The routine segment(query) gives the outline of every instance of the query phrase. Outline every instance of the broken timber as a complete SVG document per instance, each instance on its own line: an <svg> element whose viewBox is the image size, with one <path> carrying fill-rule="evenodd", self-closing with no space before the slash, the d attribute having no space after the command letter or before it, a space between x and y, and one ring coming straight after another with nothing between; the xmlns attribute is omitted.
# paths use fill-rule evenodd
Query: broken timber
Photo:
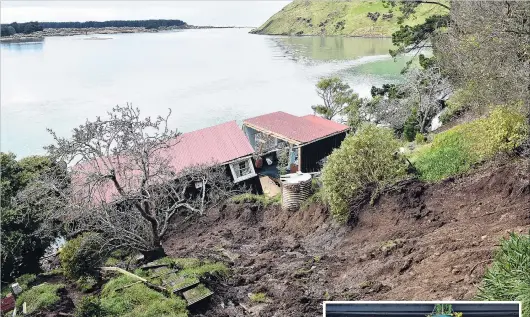
<svg viewBox="0 0 530 317"><path fill-rule="evenodd" d="M148 280L137 275L120 268L116 267L101 267L100 269L103 271L112 271L120 273L129 276L138 280L144 283L149 287L159 291L161 291L165 293L169 293L167 289L163 287L150 283Z"/></svg>
<svg viewBox="0 0 530 317"><path fill-rule="evenodd" d="M202 284L199 284L199 285L189 290L184 292L183 295L186 300L188 304L187 306L190 306L213 295L213 292L207 288Z"/></svg>

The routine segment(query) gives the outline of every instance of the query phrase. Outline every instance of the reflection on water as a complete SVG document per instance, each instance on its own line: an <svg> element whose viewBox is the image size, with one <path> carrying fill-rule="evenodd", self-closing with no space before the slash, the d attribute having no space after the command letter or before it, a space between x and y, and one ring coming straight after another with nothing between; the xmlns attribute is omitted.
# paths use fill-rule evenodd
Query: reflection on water
<svg viewBox="0 0 530 317"><path fill-rule="evenodd" d="M185 132L232 120L239 120L279 110L298 115L312 113L311 106L321 101L315 91L315 85L323 76L339 76L349 83L353 90L363 97L369 96L371 86L398 81L403 61L394 62L388 53L391 43L390 39L261 36L249 34L247 29L206 29L153 33L115 34L112 40L99 41L83 40L91 36L49 37L43 42L1 44L1 125L1 151L11 151L20 156L43 153L42 147L53 141L45 128L52 128L61 136L69 136L72 129L85 121L104 114L117 104L129 102L141 109L143 115L164 115L171 108L170 126Z"/></svg>
<svg viewBox="0 0 530 317"><path fill-rule="evenodd" d="M356 59L363 56L388 55L389 51L393 46L390 39L386 38L368 38L346 37L277 37L272 39L278 46L284 49L286 53L292 56L296 59L306 59L326 61L333 60L347 60Z"/></svg>
<svg viewBox="0 0 530 317"><path fill-rule="evenodd" d="M24 40L18 40L15 42L1 42L1 45L0 43L2 49L10 50L22 52L35 51L39 51L43 49L44 43L44 39L40 40L31 39L28 39Z"/></svg>

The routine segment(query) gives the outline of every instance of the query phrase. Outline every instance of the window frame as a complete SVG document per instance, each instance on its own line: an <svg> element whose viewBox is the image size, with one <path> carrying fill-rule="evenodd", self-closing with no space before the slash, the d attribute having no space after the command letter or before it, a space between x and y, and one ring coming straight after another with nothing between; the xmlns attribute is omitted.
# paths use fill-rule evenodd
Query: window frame
<svg viewBox="0 0 530 317"><path fill-rule="evenodd" d="M234 182L235 183L237 183L254 177L257 175L254 169L253 163L252 162L251 157L247 157L247 158L240 159L229 163L229 165ZM244 162L248 165L249 173L238 177L238 173L236 171L236 167L238 172L239 171L241 170L239 166L239 165Z"/></svg>

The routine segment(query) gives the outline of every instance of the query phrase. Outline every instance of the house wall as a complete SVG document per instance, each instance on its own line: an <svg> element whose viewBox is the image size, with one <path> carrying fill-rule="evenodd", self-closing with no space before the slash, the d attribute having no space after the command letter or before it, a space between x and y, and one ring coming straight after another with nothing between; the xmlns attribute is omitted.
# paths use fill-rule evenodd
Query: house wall
<svg viewBox="0 0 530 317"><path fill-rule="evenodd" d="M338 148L346 136L346 132L344 132L312 143L311 143L302 147L301 156L301 172L314 172L320 170L317 162L329 155L334 150L332 149Z"/></svg>
<svg viewBox="0 0 530 317"><path fill-rule="evenodd" d="M243 130L253 149L256 150L255 137L255 136L258 132L255 130L251 128L244 125L243 126Z"/></svg>

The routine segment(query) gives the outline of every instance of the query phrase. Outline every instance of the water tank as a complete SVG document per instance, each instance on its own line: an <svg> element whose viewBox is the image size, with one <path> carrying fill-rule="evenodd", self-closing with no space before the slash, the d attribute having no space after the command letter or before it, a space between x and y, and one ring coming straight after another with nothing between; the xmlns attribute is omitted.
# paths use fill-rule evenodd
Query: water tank
<svg viewBox="0 0 530 317"><path fill-rule="evenodd" d="M282 186L282 209L290 211L295 211L299 209L301 204L311 195L312 183L312 178L311 174L303 173L299 172L290 174L282 175L280 179Z"/></svg>

